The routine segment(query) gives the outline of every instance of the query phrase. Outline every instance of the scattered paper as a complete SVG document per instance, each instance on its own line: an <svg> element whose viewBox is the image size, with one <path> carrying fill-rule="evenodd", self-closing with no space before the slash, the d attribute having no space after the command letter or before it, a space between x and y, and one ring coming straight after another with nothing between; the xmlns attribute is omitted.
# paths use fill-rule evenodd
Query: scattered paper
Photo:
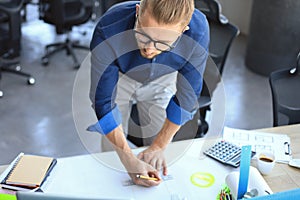
<svg viewBox="0 0 300 200"><path fill-rule="evenodd" d="M255 131L250 131L241 129L237 129L226 127L224 127L223 138L225 140L240 146L247 145L251 145L252 149L252 151L256 152L256 156L257 155L262 151L271 151L275 154L276 160L276 162L287 163L290 161L291 157L290 143L290 139L287 135L283 134L259 132Z"/></svg>

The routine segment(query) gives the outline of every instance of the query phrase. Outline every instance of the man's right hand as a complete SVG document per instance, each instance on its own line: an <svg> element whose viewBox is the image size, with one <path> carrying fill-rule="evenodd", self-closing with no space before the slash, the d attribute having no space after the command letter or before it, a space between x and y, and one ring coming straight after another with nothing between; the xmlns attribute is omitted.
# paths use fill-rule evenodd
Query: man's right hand
<svg viewBox="0 0 300 200"><path fill-rule="evenodd" d="M122 129L121 125L108 134L106 136L112 144L118 155L122 163L126 169L133 182L138 185L141 185L147 187L159 185L162 181L159 175L159 172L153 167L147 163L137 158L132 152L127 142ZM159 180L150 180L138 178L137 175L140 175L148 177L156 178Z"/></svg>
<svg viewBox="0 0 300 200"><path fill-rule="evenodd" d="M128 173L132 180L135 184L147 187L155 186L159 185L162 181L158 171L153 167L147 163L141 160L140 160L134 156L130 156L130 158L125 161L122 158L121 160L125 167ZM146 177L155 178L158 180L149 180L142 178L138 178L138 175Z"/></svg>

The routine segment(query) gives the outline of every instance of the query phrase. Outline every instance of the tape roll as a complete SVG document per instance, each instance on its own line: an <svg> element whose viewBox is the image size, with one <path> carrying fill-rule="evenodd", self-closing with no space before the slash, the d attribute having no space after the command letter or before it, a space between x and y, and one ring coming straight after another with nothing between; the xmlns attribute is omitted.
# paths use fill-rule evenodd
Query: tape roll
<svg viewBox="0 0 300 200"><path fill-rule="evenodd" d="M214 184L215 180L214 176L212 174L205 172L198 172L191 175L190 179L193 185L198 186L196 187L206 188L212 186Z"/></svg>

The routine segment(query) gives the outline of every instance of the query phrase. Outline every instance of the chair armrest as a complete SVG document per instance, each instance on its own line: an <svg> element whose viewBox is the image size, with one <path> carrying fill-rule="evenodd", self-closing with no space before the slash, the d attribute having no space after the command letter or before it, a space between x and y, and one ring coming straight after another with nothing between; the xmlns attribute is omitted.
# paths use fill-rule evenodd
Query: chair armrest
<svg viewBox="0 0 300 200"><path fill-rule="evenodd" d="M13 13L18 12L22 9L23 4L23 0L21 0L18 4L14 3L7 2L3 1L5 2L0 2L0 11L2 11L9 14L9 13Z"/></svg>
<svg viewBox="0 0 300 200"><path fill-rule="evenodd" d="M211 103L211 98L208 96L200 96L198 100L199 105L199 109L202 108L210 106L212 102Z"/></svg>
<svg viewBox="0 0 300 200"><path fill-rule="evenodd" d="M76 21L79 19L83 18L88 15L86 14L89 12L89 8L92 12L93 4L89 3L92 1L80 1L75 3L78 3L78 7L76 8L80 8L79 12L74 15L66 16L65 15L65 20L69 22ZM70 3L74 2L74 0L70 0L68 1L68 0L64 2L66 3Z"/></svg>
<svg viewBox="0 0 300 200"><path fill-rule="evenodd" d="M75 15L70 16L66 16L65 19L67 21L74 21L78 19L83 17L85 14L86 13L84 8L81 8L79 13L78 13Z"/></svg>

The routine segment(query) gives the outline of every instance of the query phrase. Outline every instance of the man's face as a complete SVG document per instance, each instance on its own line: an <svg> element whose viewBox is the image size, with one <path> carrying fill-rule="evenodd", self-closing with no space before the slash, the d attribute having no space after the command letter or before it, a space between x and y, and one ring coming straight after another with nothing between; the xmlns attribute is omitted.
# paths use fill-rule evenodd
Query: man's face
<svg viewBox="0 0 300 200"><path fill-rule="evenodd" d="M152 59L153 58L164 51L168 51L171 50L179 39L184 29L181 24L158 24L154 19L150 13L146 10L141 16L137 16L137 18L134 31L135 31L135 36L142 56L148 59Z"/></svg>

